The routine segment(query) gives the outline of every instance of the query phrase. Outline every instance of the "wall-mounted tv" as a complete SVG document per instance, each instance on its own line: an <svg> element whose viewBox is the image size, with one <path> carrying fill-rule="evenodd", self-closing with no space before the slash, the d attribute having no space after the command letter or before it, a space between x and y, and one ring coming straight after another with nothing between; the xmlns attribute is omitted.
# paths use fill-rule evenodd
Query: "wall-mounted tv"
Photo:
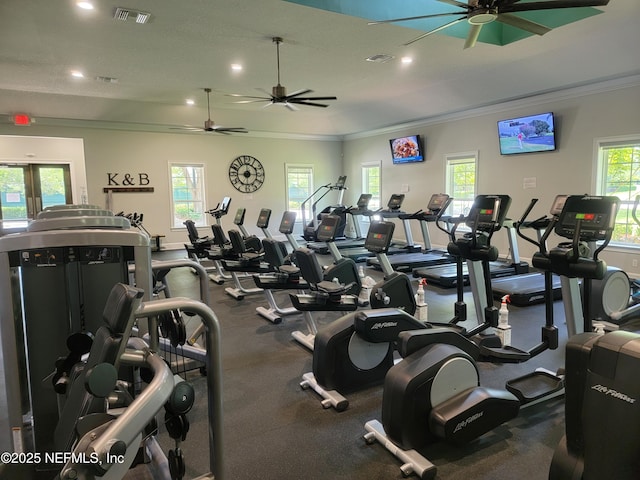
<svg viewBox="0 0 640 480"><path fill-rule="evenodd" d="M392 154L392 160L394 164L402 164L407 163L422 162L425 160L424 155L424 148L421 139L419 135L412 135L389 140Z"/></svg>
<svg viewBox="0 0 640 480"><path fill-rule="evenodd" d="M500 153L505 155L549 151L555 150L556 146L554 116L552 112L498 121L498 133L499 137Z"/></svg>

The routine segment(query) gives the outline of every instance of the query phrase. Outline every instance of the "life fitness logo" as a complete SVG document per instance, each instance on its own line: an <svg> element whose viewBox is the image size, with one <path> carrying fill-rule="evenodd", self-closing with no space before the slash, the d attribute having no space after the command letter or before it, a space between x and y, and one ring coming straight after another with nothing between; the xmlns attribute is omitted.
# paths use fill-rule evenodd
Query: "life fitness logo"
<svg viewBox="0 0 640 480"><path fill-rule="evenodd" d="M610 388L600 384L592 385L591 389L595 391L619 400L624 401L630 404L634 404L637 400L623 393Z"/></svg>

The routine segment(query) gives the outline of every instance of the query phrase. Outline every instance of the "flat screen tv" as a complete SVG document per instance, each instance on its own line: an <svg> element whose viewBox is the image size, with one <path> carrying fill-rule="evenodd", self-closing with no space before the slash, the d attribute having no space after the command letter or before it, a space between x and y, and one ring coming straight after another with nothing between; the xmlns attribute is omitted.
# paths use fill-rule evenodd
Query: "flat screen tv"
<svg viewBox="0 0 640 480"><path fill-rule="evenodd" d="M419 135L414 135L391 139L390 144L393 164L401 164L418 162L422 162L425 160L423 146Z"/></svg>
<svg viewBox="0 0 640 480"><path fill-rule="evenodd" d="M554 116L552 112L549 112L540 114L498 121L498 129L500 152L503 155L551 151L556 149L555 127L554 122Z"/></svg>

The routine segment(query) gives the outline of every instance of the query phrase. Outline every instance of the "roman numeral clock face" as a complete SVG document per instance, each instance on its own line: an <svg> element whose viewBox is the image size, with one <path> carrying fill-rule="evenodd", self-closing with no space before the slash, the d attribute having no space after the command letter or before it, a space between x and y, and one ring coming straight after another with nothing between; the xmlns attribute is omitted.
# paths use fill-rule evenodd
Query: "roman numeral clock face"
<svg viewBox="0 0 640 480"><path fill-rule="evenodd" d="M245 193L251 193L256 191L263 185L265 178L265 173L264 168L259 160L254 157L246 155L242 155L234 159L231 163L229 169L229 179L234 187L240 192Z"/></svg>

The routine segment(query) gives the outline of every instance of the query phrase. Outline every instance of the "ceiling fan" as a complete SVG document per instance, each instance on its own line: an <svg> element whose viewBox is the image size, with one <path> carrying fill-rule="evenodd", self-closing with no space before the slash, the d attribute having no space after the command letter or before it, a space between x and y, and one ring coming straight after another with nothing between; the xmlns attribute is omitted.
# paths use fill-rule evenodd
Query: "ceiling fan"
<svg viewBox="0 0 640 480"><path fill-rule="evenodd" d="M610 0L553 0L524 2L520 4L520 0L468 0L468 4L457 0L437 0L461 8L459 11L370 22L368 24L373 25L456 15L460 17L425 33L404 44L409 45L425 37L461 22L466 21L470 24L471 28L465 41L464 48L471 48L475 45L483 25L496 21L518 28L537 35L543 35L552 29L537 23L512 14L514 13L553 9L604 6L608 4Z"/></svg>
<svg viewBox="0 0 640 480"><path fill-rule="evenodd" d="M309 89L301 89L287 95L285 87L280 84L280 62L279 45L284 40L280 37L273 37L272 40L276 45L277 55L277 85L272 87L271 93L264 89L258 88L257 90L265 93L267 97L250 96L238 94L228 94L230 96L246 98L251 100L243 100L234 103L244 103L269 102L266 106L277 104L283 105L292 111L299 110L295 105L303 105L317 107L328 107L328 104L317 103L317 101L337 100L336 96L312 97L303 96L313 92Z"/></svg>
<svg viewBox="0 0 640 480"><path fill-rule="evenodd" d="M228 135L232 133L248 133L247 129L243 127L226 127L215 125L214 121L211 119L210 108L210 94L212 90L211 88L204 88L207 98L207 111L208 117L204 124L204 128L200 127L185 126L183 127L173 127L173 129L196 131L214 132Z"/></svg>

